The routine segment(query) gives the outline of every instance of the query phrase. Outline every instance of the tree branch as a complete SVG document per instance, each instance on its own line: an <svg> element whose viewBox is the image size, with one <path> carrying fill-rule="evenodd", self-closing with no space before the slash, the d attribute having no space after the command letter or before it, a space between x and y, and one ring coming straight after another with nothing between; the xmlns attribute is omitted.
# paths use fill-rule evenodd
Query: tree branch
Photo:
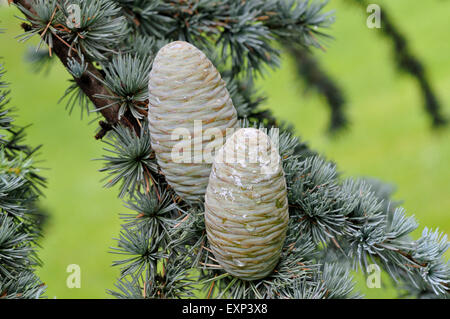
<svg viewBox="0 0 450 319"><path fill-rule="evenodd" d="M97 97L98 95L111 96L112 94L104 85L101 81L103 78L103 74L89 61L85 61L87 68L85 73L79 78L73 78L79 87L99 111L106 120L108 125L106 126L101 125L101 130L96 136L97 139L101 139L106 134L105 127L109 126L111 128L119 123L133 130L139 135L140 127L135 118L128 112L125 113L119 121L118 115L120 106L110 99ZM79 62L81 62L80 57L72 55L73 50L71 50L69 46L59 38L55 36L53 43L53 51L58 57L66 68L68 70L68 63L70 59L75 59ZM35 15L36 13L32 5L30 0L12 0L12 3L19 4L30 12ZM31 21L32 17L27 16L26 18ZM26 30L26 25L21 26ZM110 105L109 108L105 106Z"/></svg>

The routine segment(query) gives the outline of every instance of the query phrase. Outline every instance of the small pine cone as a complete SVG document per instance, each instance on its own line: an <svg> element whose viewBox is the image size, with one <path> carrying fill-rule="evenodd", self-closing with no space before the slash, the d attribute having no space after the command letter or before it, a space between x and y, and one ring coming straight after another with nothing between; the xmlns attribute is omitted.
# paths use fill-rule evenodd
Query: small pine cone
<svg viewBox="0 0 450 319"><path fill-rule="evenodd" d="M158 163L169 184L183 200L194 202L203 200L211 169L212 156L208 161L203 153L218 149L223 145L227 128L237 128L237 113L234 107L225 83L217 70L205 54L189 43L181 41L175 41L161 48L154 60L149 82L149 124L152 148L154 149ZM190 154L183 159L173 154L176 149L178 154L186 151L181 145L188 146ZM213 130L222 134L221 138L214 139L218 136L214 133L208 136L204 133ZM201 129L194 132L194 124L197 129L201 124ZM178 138L184 134L182 140Z"/></svg>
<svg viewBox="0 0 450 319"><path fill-rule="evenodd" d="M286 183L278 151L268 136L260 130L252 128L246 128L239 130L228 138L224 146L218 151L214 161L205 197L205 221L208 240L214 255L221 266L229 273L244 280L254 280L263 278L272 272L278 261L286 235L289 217Z"/></svg>

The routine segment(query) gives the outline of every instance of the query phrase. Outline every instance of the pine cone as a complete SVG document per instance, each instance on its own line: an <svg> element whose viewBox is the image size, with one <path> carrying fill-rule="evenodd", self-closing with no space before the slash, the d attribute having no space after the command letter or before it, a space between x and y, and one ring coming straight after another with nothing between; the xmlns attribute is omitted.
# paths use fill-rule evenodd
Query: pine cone
<svg viewBox="0 0 450 319"><path fill-rule="evenodd" d="M214 255L218 262L228 273L245 280L255 280L265 277L272 272L278 261L286 235L289 217L286 183L279 154L274 145L266 134L260 130L249 128L239 130L229 138L214 159L213 165L205 197L205 221L208 240Z"/></svg>
<svg viewBox="0 0 450 319"><path fill-rule="evenodd" d="M170 186L186 201L201 201L204 195L211 169L212 159L205 159L204 154L212 149L218 149L223 145L226 134L226 128L237 128L237 114L225 84L217 70L205 54L189 43L181 41L175 41L161 48L155 58L149 81L149 124L152 147L155 152L158 163ZM192 152L184 160L174 155L172 151L179 150L181 145L189 147ZM205 135L206 130L215 128L222 134L223 138L209 139ZM184 138L184 142L171 136L183 127L190 139ZM201 130L194 133L194 120L198 126L201 122Z"/></svg>

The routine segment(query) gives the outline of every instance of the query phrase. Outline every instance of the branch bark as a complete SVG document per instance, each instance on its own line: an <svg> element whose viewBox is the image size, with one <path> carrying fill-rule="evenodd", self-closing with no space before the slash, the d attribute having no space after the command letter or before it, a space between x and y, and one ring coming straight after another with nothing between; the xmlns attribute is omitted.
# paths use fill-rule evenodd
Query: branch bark
<svg viewBox="0 0 450 319"><path fill-rule="evenodd" d="M113 95L101 81L103 78L103 74L89 61L85 61L87 68L86 72L79 78L73 78L79 87L99 111L105 119L108 125L101 125L101 130L95 137L100 140L106 133L105 127L113 128L115 125L120 124L133 130L139 135L140 130L140 126L130 112L126 112L119 121L118 115L119 113L119 105L117 104L112 105L114 101L110 99L96 97L97 94L109 96ZM71 53L73 53L66 43L65 43L56 37L53 40L53 45L52 50L68 70L68 65L69 59L75 59L81 62L78 56ZM32 5L30 0L11 0L14 4L19 4L30 12L35 15L36 13ZM26 18L31 22L32 17L27 16ZM111 106L105 107L110 104Z"/></svg>

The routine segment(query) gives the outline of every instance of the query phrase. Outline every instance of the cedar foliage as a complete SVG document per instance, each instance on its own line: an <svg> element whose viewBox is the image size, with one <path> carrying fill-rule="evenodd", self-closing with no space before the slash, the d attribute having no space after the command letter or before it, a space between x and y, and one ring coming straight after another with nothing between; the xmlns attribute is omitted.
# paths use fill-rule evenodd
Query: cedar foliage
<svg viewBox="0 0 450 319"><path fill-rule="evenodd" d="M13 111L8 105L10 101L9 96L8 83L4 81L5 71L0 63L0 299L33 298L40 298L45 291L46 287L34 273L35 268L42 264L37 255L37 241L41 235L41 224L44 216L37 206L38 199L41 194L41 189L45 184L45 180L40 174L40 170L35 165L36 152L39 148L32 148L24 143L25 133L25 127L20 127L14 124Z"/></svg>
<svg viewBox="0 0 450 319"><path fill-rule="evenodd" d="M114 251L120 258L114 265L120 268L120 277L111 295L118 298L179 298L203 296L221 298L351 298L361 296L355 291L351 268L367 273L369 264L377 264L391 276L402 294L412 297L449 297L449 266L442 256L448 247L447 237L437 230L424 229L421 237L415 241L409 236L418 226L413 217L407 216L403 208L390 200L390 191L382 184L375 181L340 177L336 165L316 153L294 135L292 129L280 122L260 106L264 99L253 86L253 78L261 75L267 67L278 67L280 53L275 47L275 42L290 42L304 48L317 47L329 36L327 28L333 21L332 13L326 11L326 2L299 0L175 0L171 1L129 0L68 1L58 0L14 0L25 16L23 40L38 34L51 54L58 57L74 78L65 95L69 100L69 108L79 105L83 109L98 112L105 118L96 136L107 144L103 171L107 173L106 186L120 185L120 196L131 211L121 216L123 223ZM279 150L287 182L290 220L287 236L278 265L268 277L253 281L244 281L228 275L215 263L206 239L202 204L190 205L179 198L168 185L158 168L149 140L147 117L147 95L148 75L153 58L160 47L173 40L188 41L204 51L219 69L226 82L243 127L252 126L267 130L269 136L279 134ZM81 19L70 21L73 11L68 7L69 3L79 6Z"/></svg>

